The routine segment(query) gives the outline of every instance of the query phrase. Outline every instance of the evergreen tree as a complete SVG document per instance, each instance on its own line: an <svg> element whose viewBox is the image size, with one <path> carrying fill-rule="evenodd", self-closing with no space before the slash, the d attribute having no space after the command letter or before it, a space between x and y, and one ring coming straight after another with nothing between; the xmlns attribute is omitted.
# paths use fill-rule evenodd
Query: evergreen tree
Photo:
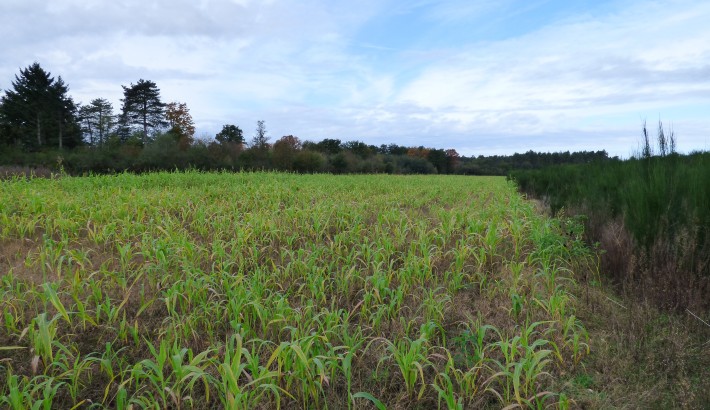
<svg viewBox="0 0 710 410"><path fill-rule="evenodd" d="M22 70L12 83L13 89L6 91L0 102L0 120L4 133L6 142L20 144L29 149L37 149L47 146L56 146L60 148L76 146L81 143L81 138L77 124L76 114L77 108L71 97L68 96L68 87L59 76L56 80L36 62Z"/></svg>
<svg viewBox="0 0 710 410"><path fill-rule="evenodd" d="M81 122L82 130L87 141L91 145L101 145L106 142L109 134L113 129L115 125L115 117L113 113L113 106L107 99L97 98L91 101L89 105L82 106L79 111L79 117Z"/></svg>
<svg viewBox="0 0 710 410"><path fill-rule="evenodd" d="M167 125L165 118L165 105L160 98L160 91L154 82L141 79L135 84L131 83L129 87L123 86L124 94L121 119L123 132L130 132L131 128L140 130L142 143L145 144L148 140L150 130L154 133Z"/></svg>
<svg viewBox="0 0 710 410"><path fill-rule="evenodd" d="M222 144L233 143L241 146L244 142L243 131L237 126L228 124L223 126L222 130L216 134L215 139Z"/></svg>
<svg viewBox="0 0 710 410"><path fill-rule="evenodd" d="M255 131L255 134L251 141L250 146L251 149L255 149L261 151L268 151L269 147L269 136L268 138L264 120L258 120L257 123L257 127Z"/></svg>

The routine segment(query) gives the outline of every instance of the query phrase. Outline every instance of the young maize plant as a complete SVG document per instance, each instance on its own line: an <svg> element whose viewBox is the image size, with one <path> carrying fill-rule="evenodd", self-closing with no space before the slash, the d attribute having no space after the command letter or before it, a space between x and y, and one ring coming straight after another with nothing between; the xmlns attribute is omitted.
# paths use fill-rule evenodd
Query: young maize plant
<svg viewBox="0 0 710 410"><path fill-rule="evenodd" d="M189 172L4 181L0 193L0 242L2 246L0 282L0 406L12 408L173 408L178 409L317 408L410 408L563 407L573 402L573 392L560 391L563 375L579 366L589 352L589 338L575 311L577 268L593 265L591 253L578 242L571 251L560 220L540 215L503 178L446 176L298 175L275 173L211 173Z"/></svg>

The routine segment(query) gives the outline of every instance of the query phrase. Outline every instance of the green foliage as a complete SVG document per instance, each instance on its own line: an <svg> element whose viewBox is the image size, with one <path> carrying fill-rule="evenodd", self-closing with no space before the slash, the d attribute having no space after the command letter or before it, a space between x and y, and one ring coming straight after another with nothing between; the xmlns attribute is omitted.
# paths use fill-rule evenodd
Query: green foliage
<svg viewBox="0 0 710 410"><path fill-rule="evenodd" d="M698 227L706 231L710 226L710 187L706 182L710 172L710 153L696 153L684 156L676 154L664 157L636 158L624 161L553 167L540 170L512 172L510 177L515 180L523 191L548 198L553 214L566 207L583 205L607 214L609 218L623 217L626 226L641 245L648 248L661 234L672 239L683 229Z"/></svg>
<svg viewBox="0 0 710 410"><path fill-rule="evenodd" d="M121 124L124 128L138 130L142 133L141 140L144 145L148 142L149 137L161 130L168 124L165 118L165 105L160 98L160 91L155 83L151 81L141 79L135 84L131 83L130 86L122 86L124 95L122 109L122 113L120 118Z"/></svg>
<svg viewBox="0 0 710 410"><path fill-rule="evenodd" d="M295 157L301 149L302 144L299 138L289 135L281 138L273 144L272 157L273 166L277 169L287 171L293 170L293 165Z"/></svg>
<svg viewBox="0 0 710 410"><path fill-rule="evenodd" d="M397 168L401 174L433 174L437 172L437 171L434 165L426 159L422 158L406 156L401 156L396 159Z"/></svg>
<svg viewBox="0 0 710 410"><path fill-rule="evenodd" d="M322 171L325 164L325 160L321 153L305 150L298 153L295 157L293 161L293 170L298 172L305 173L313 173Z"/></svg>
<svg viewBox="0 0 710 410"><path fill-rule="evenodd" d="M226 144L231 143L241 145L244 143L244 139L242 130L236 125L227 124L222 126L222 130L216 134L215 138L219 143Z"/></svg>
<svg viewBox="0 0 710 410"><path fill-rule="evenodd" d="M255 130L255 133L249 145L250 149L261 152L266 152L270 147L269 140L264 120L257 121L257 126Z"/></svg>
<svg viewBox="0 0 710 410"><path fill-rule="evenodd" d="M192 169L211 170L231 169L298 171L303 173L328 172L339 174L360 173L504 175L511 169L531 169L554 163L583 163L595 159L607 159L607 152L555 153L551 154L530 152L508 156L476 157L461 157L455 150L419 147L408 147L394 144L375 146L356 140L344 142L331 137L317 142L299 140L292 135L290 140L270 144L264 121L259 121L248 149L244 147L245 140L242 130L234 125L225 125L215 136L216 144L194 140L194 123L184 103L163 104L160 97L160 91L154 82L141 79L135 84L123 87L121 114L114 117L112 105L104 99L96 98L77 110L61 77L55 80L36 63L21 72L13 84L15 90L8 90L0 103L0 150L12 152L0 152L0 165L34 166L37 162L47 166L46 154L24 155L30 152L72 149L72 153L64 155L63 168L70 173L107 173L129 171ZM178 142L179 151L161 137L166 130ZM77 149L84 142L97 149ZM675 146L672 134L666 146ZM16 156L16 146L25 152Z"/></svg>
<svg viewBox="0 0 710 410"><path fill-rule="evenodd" d="M0 143L21 145L28 150L35 150L49 146L61 149L75 147L81 143L81 137L76 117L77 107L68 93L68 87L60 77L55 79L36 62L21 71L12 83L13 90L6 90L0 102Z"/></svg>
<svg viewBox="0 0 710 410"><path fill-rule="evenodd" d="M98 145L102 145L108 142L109 137L115 126L115 117L112 104L108 101L100 98L96 98L87 105L81 106L79 113L79 119L84 137L87 143L93 146Z"/></svg>
<svg viewBox="0 0 710 410"><path fill-rule="evenodd" d="M531 150L524 153L516 153L512 155L506 155L482 156L467 158L463 157L459 158L460 163L457 167L456 173L471 175L508 175L515 170L526 170L541 169L550 166L568 164L586 164L598 162L604 162L617 159L609 157L606 151L555 152L551 153L535 152Z"/></svg>
<svg viewBox="0 0 710 410"><path fill-rule="evenodd" d="M546 200L554 213L567 209L572 209L588 215L586 226L590 241L599 243L605 251L601 258L604 270L620 283L625 283L636 293L664 308L675 309L705 309L710 306L708 295L710 288L710 189L710 153L674 154L674 136L667 137L659 130L659 155L653 155L654 150L646 138L638 158L621 161L551 167L539 170L512 172L511 176L523 191Z"/></svg>

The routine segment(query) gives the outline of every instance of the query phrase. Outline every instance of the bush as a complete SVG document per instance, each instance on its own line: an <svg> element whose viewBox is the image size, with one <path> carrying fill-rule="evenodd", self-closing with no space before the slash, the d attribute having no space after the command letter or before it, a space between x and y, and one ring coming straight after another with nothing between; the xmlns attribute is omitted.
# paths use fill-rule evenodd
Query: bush
<svg viewBox="0 0 710 410"><path fill-rule="evenodd" d="M710 307L710 206L710 153L696 153L684 156L673 154L662 156L647 155L651 151L646 148L642 157L624 161L551 167L541 170L512 172L510 177L517 181L521 190L546 200L554 213L566 208L588 214L587 230L591 241L599 242L609 250L603 257L603 263L619 282L630 282L645 295L666 307L679 308L698 306L702 309Z"/></svg>
<svg viewBox="0 0 710 410"><path fill-rule="evenodd" d="M294 171L302 173L314 173L323 172L326 161L322 154L308 150L303 150L296 155L293 162L293 167Z"/></svg>
<svg viewBox="0 0 710 410"><path fill-rule="evenodd" d="M401 156L397 158L396 167L397 168L396 172L403 174L436 174L437 171L433 164L427 160L423 158L406 156Z"/></svg>

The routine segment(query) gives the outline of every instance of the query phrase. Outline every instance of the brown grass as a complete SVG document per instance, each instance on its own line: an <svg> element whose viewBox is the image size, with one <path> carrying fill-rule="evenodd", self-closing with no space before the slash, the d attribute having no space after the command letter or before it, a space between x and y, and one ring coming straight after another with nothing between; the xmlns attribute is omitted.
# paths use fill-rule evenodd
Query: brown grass
<svg viewBox="0 0 710 410"><path fill-rule="evenodd" d="M698 266L687 266L703 262L690 257L695 247L695 234L685 232L678 242L657 241L649 252L641 252L621 220L600 220L592 210L576 209L568 213L592 215L585 223L585 235L588 241L598 245L601 276L588 277L581 281L576 305L577 313L589 332L591 353L577 370L572 382L563 387L576 401L576 407L594 409L668 409L672 408L693 409L710 409L710 300L702 296L710 294L709 278L701 278L689 272L697 272ZM542 201L536 201L538 212L550 213Z"/></svg>
<svg viewBox="0 0 710 410"><path fill-rule="evenodd" d="M42 167L14 166L2 165L4 166L0 166L0 180L10 179L19 177L28 178L51 178L55 175L50 169Z"/></svg>
<svg viewBox="0 0 710 410"><path fill-rule="evenodd" d="M569 388L583 390L577 397L584 397L578 404L584 408L666 409L671 408L696 409L707 408L710 398L710 328L689 314L665 313L647 302L639 301L631 295L616 297L614 287L586 284L590 296L589 303L580 303L577 312L587 327L591 342L591 354L575 379L582 382Z"/></svg>

